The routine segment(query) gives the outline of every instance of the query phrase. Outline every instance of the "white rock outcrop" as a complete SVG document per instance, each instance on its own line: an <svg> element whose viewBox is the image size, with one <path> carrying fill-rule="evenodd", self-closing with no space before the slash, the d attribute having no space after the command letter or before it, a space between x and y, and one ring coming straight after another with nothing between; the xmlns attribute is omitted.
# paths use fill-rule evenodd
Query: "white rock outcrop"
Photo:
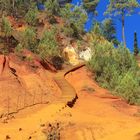
<svg viewBox="0 0 140 140"><path fill-rule="evenodd" d="M91 58L92 57L91 50L90 48L86 48L86 49L80 52L79 55L80 58L86 61L89 61Z"/></svg>

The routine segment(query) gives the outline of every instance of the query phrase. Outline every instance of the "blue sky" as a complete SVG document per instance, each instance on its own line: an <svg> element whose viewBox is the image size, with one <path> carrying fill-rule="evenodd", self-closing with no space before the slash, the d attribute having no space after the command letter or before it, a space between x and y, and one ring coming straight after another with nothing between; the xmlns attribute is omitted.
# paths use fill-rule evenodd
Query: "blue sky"
<svg viewBox="0 0 140 140"><path fill-rule="evenodd" d="M140 15L136 14L135 15L129 16L125 18L125 30L126 40L127 46L132 52L133 48L134 33L136 30L137 34L139 47L140 49ZM109 2L109 0L100 0L100 2L97 8L98 14L99 15L95 18L99 21L101 21L105 19L106 18L108 18L103 15L103 14L106 9L106 7ZM120 42L122 41L121 26L121 22L116 18L114 18L114 21L116 25L117 33L117 37ZM73 3L75 3L80 0L73 0ZM87 25L89 28L89 23ZM92 18L92 17L93 16L89 17ZM140 3L140 0L139 1Z"/></svg>

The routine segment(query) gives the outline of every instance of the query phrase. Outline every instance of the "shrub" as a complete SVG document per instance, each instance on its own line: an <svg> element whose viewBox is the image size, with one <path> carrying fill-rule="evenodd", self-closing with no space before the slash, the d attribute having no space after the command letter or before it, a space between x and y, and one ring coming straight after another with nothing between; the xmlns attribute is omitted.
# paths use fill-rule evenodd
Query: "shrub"
<svg viewBox="0 0 140 140"><path fill-rule="evenodd" d="M37 39L36 38L36 33L34 29L29 27L24 31L23 36L22 42L20 42L23 47L28 49L32 51L33 52L37 51L36 50Z"/></svg>
<svg viewBox="0 0 140 140"><path fill-rule="evenodd" d="M63 58L58 56L54 56L51 61L52 61L52 62L54 66L57 70L61 70L62 68L62 66L64 62Z"/></svg>
<svg viewBox="0 0 140 140"><path fill-rule="evenodd" d="M18 53L16 54L21 53L22 53L23 47L20 43L15 47L15 53Z"/></svg>
<svg viewBox="0 0 140 140"><path fill-rule="evenodd" d="M127 100L128 100L128 102L132 104L137 103L139 102L140 96L139 97L140 89L139 81L138 79L134 73L130 71L128 71L128 72L124 74L120 80L120 82L116 88L115 90L119 93L119 95L123 97Z"/></svg>
<svg viewBox="0 0 140 140"><path fill-rule="evenodd" d="M38 12L37 8L30 8L25 16L25 20L28 24L34 26L32 25L36 25L37 21L37 18Z"/></svg>
<svg viewBox="0 0 140 140"><path fill-rule="evenodd" d="M97 22L94 23L93 31L92 32L96 34L98 36L103 36L102 26L101 23Z"/></svg>
<svg viewBox="0 0 140 140"><path fill-rule="evenodd" d="M45 4L47 12L50 16L54 15L58 15L60 10L60 6L58 0L47 0L47 2Z"/></svg>
<svg viewBox="0 0 140 140"><path fill-rule="evenodd" d="M38 53L43 59L52 57L58 55L59 55L58 41L57 43L56 38L56 37L55 33L56 35L55 29L50 29L52 30L45 31L43 36L39 43L37 50Z"/></svg>
<svg viewBox="0 0 140 140"><path fill-rule="evenodd" d="M43 132L46 136L46 140L60 140L60 135L62 127L61 125L60 127L60 123L51 123L53 124L48 124L48 125L43 131Z"/></svg>
<svg viewBox="0 0 140 140"><path fill-rule="evenodd" d="M52 24L58 23L57 22L56 17L54 16L59 16L60 12L60 6L58 0L47 0L45 3L47 17L49 22Z"/></svg>
<svg viewBox="0 0 140 140"><path fill-rule="evenodd" d="M123 47L115 48L113 46L109 45L104 45L106 46L101 45L97 45L99 46L93 47L94 52L92 58L89 62L88 65L91 71L95 73L95 79L104 87L116 92L116 94L124 98L130 103L138 103L140 99L136 99L140 96L137 95L140 94L140 87L139 89L140 83L140 78L137 78L139 74L140 71L136 62L136 61L133 56L129 51L128 49Z"/></svg>
<svg viewBox="0 0 140 140"><path fill-rule="evenodd" d="M5 17L3 15L2 20L1 29L4 34L4 35L6 38L10 37L12 33L12 29L10 21Z"/></svg>
<svg viewBox="0 0 140 140"><path fill-rule="evenodd" d="M84 33L84 25L87 19L87 15L85 11L84 11L82 7L75 6L75 7L70 4L66 4L65 7L61 8L60 13L60 14L64 20L65 21L63 29L64 33L66 33L67 36L74 37L79 37L79 35Z"/></svg>
<svg viewBox="0 0 140 140"><path fill-rule="evenodd" d="M113 20L109 18L110 19L105 19L102 23L102 34L104 38L105 38L110 42L111 42L116 46L120 45L119 44L119 40L118 42L116 35L116 31L115 24Z"/></svg>
<svg viewBox="0 0 140 140"><path fill-rule="evenodd" d="M97 46L94 51L95 51L90 62L89 61L89 66L92 71L93 69L96 74L96 77L95 77L98 82L102 84L103 87L108 88L112 88L110 89L114 88L115 80L117 78L117 74L119 74L117 67L117 66L114 61L109 54L112 52L113 48L112 46L107 46L101 47L103 46Z"/></svg>
<svg viewBox="0 0 140 140"><path fill-rule="evenodd" d="M27 62L32 62L33 61L33 57L31 56L26 56L25 60L29 61Z"/></svg>

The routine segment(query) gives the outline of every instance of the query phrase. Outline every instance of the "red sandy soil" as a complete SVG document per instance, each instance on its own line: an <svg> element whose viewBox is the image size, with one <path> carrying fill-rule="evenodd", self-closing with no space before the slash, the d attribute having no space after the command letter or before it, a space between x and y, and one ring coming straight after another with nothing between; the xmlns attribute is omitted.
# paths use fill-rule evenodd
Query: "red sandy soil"
<svg viewBox="0 0 140 140"><path fill-rule="evenodd" d="M2 54L0 57L0 108L0 115L3 115L9 112L10 113L27 107L36 104L45 103L43 104L50 102L60 96L61 92L54 81L52 77L53 73L46 71L40 63L36 56L36 60L31 54L28 54L30 57L34 59L32 62L30 62L26 60L21 60L16 56L13 54L9 54L11 55L4 57Z"/></svg>
<svg viewBox="0 0 140 140"><path fill-rule="evenodd" d="M4 140L5 136L8 135L10 136L12 140L27 140L31 136L33 140L46 140L46 136L42 132L43 129L41 125L57 121L57 122L61 122L63 128L61 132L61 140L139 140L140 128L139 107L129 105L124 101L120 98L112 96L108 91L98 86L98 84L92 80L91 75L86 69L87 68L83 67L67 75L66 78L69 82L77 90L78 98L73 108L65 107L65 105L61 103L55 103L47 105L42 105L29 108L25 110L20 111L15 117L16 118L11 120L6 124L1 123L0 128L0 140ZM54 74L48 73L50 77ZM21 132L18 128L22 128Z"/></svg>
<svg viewBox="0 0 140 140"><path fill-rule="evenodd" d="M75 125L69 128L66 132L66 134L64 130L64 138L68 140L71 140L71 136L70 136L73 132L72 140L132 140L137 139L140 131L140 119L138 116L139 107L128 105L126 102L119 98L115 97L112 96L108 91L104 89L99 87L97 83L92 80L92 75L85 69L87 68L82 68L78 70L74 72L73 72L67 76L67 80L74 86L78 94L78 99L74 107L70 111L72 117L70 117L69 121ZM89 90L87 89L92 89L95 91ZM65 116L63 120L64 122L65 118ZM66 121L68 121L67 118Z"/></svg>
<svg viewBox="0 0 140 140"><path fill-rule="evenodd" d="M78 98L73 108L66 107L65 104L58 102L59 103L52 102L55 100L61 95L61 91L53 80L55 74L48 71L43 68L37 58L36 61L35 59L33 66L39 67L36 69L33 68L32 63L17 61L19 60L15 56L11 55L3 70L3 56L0 57L0 112L3 112L3 110L8 110L8 97L9 99L10 112L12 108L14 112L17 108L17 103L19 95L23 95L22 96L19 101L18 108L22 108L25 104L25 93L29 93L26 97L26 104L33 104L33 99L35 103L40 102L41 98L40 96L36 96L35 101L34 98L35 93L38 95L42 95L44 92L43 100L47 100L51 102L49 104L39 105L28 107L13 116L16 117L8 121L8 123L3 123L5 118L0 119L0 140L6 140L6 135L12 140L29 140L30 136L32 140L46 140L46 136L42 132L43 129L42 124L45 124L53 122L61 122L62 126L61 136L61 140L140 140L140 108L136 106L129 105L122 99L118 97L112 96L109 91L100 87L93 79L91 73L87 71L85 67L79 69L67 75L66 78L69 82L77 91ZM13 27L18 31L22 31L26 29L26 25L23 23L17 23L13 18L9 17ZM47 22L43 27L38 30L39 38L41 32L48 27ZM17 71L15 73L11 72L10 68ZM56 20L62 24L64 22L58 19Z"/></svg>

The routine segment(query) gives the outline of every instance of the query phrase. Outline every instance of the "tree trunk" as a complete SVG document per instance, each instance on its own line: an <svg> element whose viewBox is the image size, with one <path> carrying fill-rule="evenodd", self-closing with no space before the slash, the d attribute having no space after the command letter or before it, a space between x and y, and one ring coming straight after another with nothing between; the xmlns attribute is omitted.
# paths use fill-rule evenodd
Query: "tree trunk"
<svg viewBox="0 0 140 140"><path fill-rule="evenodd" d="M12 0L12 7L14 10L15 6L15 0Z"/></svg>
<svg viewBox="0 0 140 140"><path fill-rule="evenodd" d="M122 15L122 37L124 45L124 47L126 47L126 43L125 34L125 21L124 12Z"/></svg>
<svg viewBox="0 0 140 140"><path fill-rule="evenodd" d="M15 12L15 0L12 0L12 13L13 11L12 15L14 16Z"/></svg>

